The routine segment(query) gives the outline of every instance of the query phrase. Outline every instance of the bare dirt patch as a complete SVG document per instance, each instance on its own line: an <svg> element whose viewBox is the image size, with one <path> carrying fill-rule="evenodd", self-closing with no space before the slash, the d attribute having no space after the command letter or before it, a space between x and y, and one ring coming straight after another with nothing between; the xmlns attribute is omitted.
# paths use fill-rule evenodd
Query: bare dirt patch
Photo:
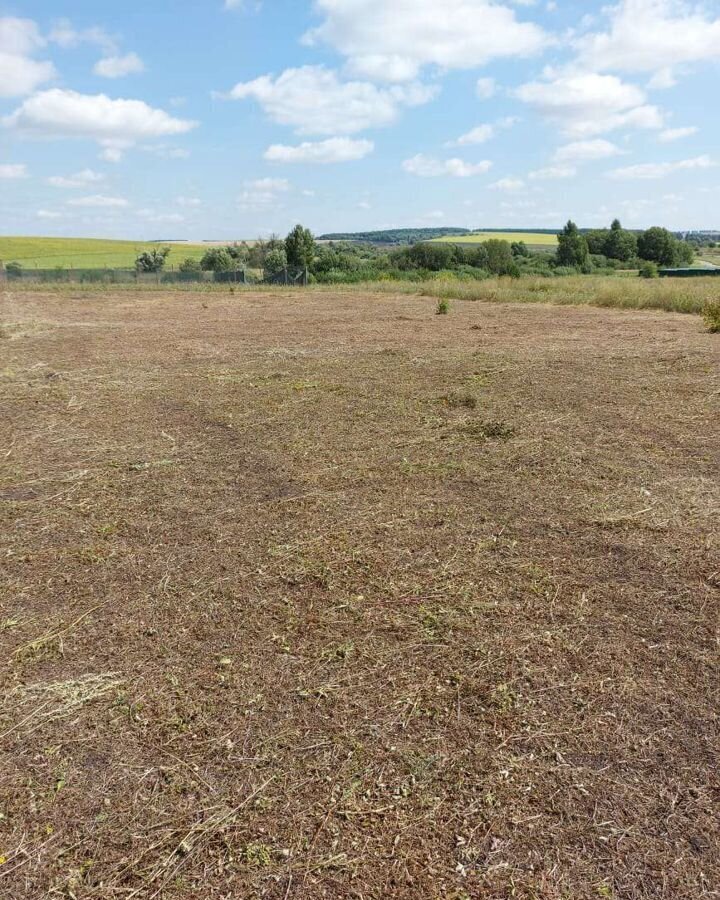
<svg viewBox="0 0 720 900"><path fill-rule="evenodd" d="M0 326L11 323L12 340L0 342L0 895L15 898L388 898L565 900L715 897L719 886L717 602L720 596L720 343L692 316L584 308L454 303L451 315L437 317L433 298L310 291L255 293L6 293L0 296Z"/></svg>

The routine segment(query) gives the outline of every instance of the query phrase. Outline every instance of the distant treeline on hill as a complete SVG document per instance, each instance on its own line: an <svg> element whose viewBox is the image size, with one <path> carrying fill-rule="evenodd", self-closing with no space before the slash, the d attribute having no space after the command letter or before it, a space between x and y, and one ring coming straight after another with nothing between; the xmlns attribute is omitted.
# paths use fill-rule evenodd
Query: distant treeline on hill
<svg viewBox="0 0 720 900"><path fill-rule="evenodd" d="M348 233L332 233L320 235L317 240L328 241L352 241L375 244L408 244L431 240L442 237L457 235L465 235L470 232L467 228L442 227L444 228L410 228Z"/></svg>

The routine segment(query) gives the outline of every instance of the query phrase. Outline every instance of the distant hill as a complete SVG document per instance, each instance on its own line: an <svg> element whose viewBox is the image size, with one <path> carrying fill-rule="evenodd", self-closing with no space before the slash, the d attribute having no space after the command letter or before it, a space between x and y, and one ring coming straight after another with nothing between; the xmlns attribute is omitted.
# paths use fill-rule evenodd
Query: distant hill
<svg viewBox="0 0 720 900"><path fill-rule="evenodd" d="M317 240L332 241L352 241L377 244L406 244L432 240L441 237L467 234L469 230L465 228L411 228L349 233L332 233L320 235Z"/></svg>

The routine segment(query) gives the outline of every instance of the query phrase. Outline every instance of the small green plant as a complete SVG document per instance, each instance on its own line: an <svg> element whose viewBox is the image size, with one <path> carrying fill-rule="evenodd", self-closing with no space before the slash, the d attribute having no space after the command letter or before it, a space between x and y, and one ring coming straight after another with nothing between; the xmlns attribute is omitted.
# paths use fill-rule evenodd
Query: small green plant
<svg viewBox="0 0 720 900"><path fill-rule="evenodd" d="M443 298L438 301L436 309L436 315L445 315L449 314L450 310L450 303L447 298Z"/></svg>
<svg viewBox="0 0 720 900"><path fill-rule="evenodd" d="M703 311L703 317L706 328L710 333L720 333L720 299L709 301L705 304Z"/></svg>
<svg viewBox="0 0 720 900"><path fill-rule="evenodd" d="M659 272L657 264L651 261L643 261L640 267L639 272L640 277L647 279L654 279L659 277Z"/></svg>

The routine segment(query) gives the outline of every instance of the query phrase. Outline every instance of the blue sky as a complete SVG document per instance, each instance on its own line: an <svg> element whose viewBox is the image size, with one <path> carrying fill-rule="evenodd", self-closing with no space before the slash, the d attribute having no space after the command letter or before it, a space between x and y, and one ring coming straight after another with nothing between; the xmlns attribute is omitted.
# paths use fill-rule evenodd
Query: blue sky
<svg viewBox="0 0 720 900"><path fill-rule="evenodd" d="M87 0L0 2L0 230L4 233L146 238L239 239L286 230L299 220L317 232L407 226L558 227L571 215L584 227L608 223L617 214L629 227L720 228L720 116L716 113L720 65L720 0L619 0L615 3L532 0L222 0L98 4Z"/></svg>

